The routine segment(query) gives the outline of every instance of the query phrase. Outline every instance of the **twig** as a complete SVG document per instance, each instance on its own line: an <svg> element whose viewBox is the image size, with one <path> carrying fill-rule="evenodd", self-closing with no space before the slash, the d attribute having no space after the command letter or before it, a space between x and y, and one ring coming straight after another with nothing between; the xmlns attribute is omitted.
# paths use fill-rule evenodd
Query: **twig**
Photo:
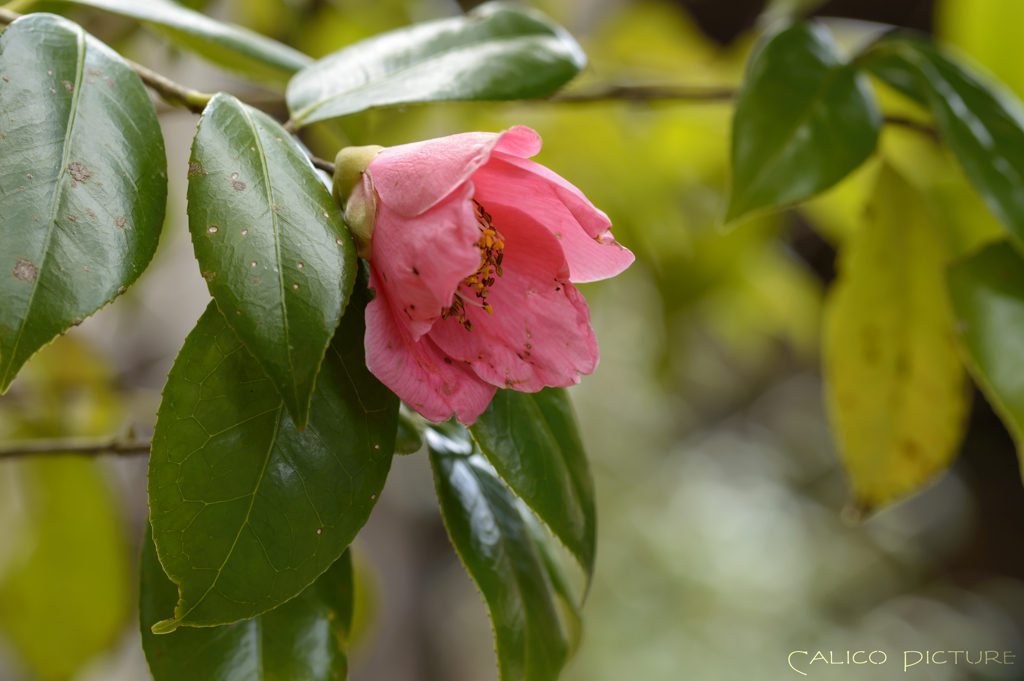
<svg viewBox="0 0 1024 681"><path fill-rule="evenodd" d="M603 88L579 92L560 93L539 101L558 103L585 103L607 101L623 101L681 100L702 101L729 101L735 99L737 91L733 88L727 87L661 86L612 85Z"/></svg>
<svg viewBox="0 0 1024 681"><path fill-rule="evenodd" d="M123 440L116 438L99 440L95 439L58 438L56 439L38 439L0 443L0 459L20 457L20 456L70 454L92 456L108 454L122 456L130 456L148 454L151 446L151 440Z"/></svg>
<svg viewBox="0 0 1024 681"><path fill-rule="evenodd" d="M309 153L308 156L310 160L315 167L328 173L333 176L335 172L335 164L331 162L321 159Z"/></svg>
<svg viewBox="0 0 1024 681"><path fill-rule="evenodd" d="M887 124L904 127L921 133L926 135L936 142L942 139L938 130L924 123L908 118L896 116L886 116L883 121Z"/></svg>
<svg viewBox="0 0 1024 681"><path fill-rule="evenodd" d="M126 59L127 64L136 72L144 83L152 89L166 102L173 105L183 107L197 114L202 114L206 106L214 95L193 90L175 82L137 63Z"/></svg>

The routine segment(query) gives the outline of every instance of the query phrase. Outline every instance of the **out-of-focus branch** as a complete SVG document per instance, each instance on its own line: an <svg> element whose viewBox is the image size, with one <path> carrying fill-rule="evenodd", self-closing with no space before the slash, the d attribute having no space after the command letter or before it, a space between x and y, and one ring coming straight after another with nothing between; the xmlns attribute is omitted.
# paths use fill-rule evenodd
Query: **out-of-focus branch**
<svg viewBox="0 0 1024 681"><path fill-rule="evenodd" d="M87 456L108 455L129 456L149 454L152 440L132 438L128 439L116 438L101 439L57 438L55 439L38 439L9 442L0 442L0 460L27 456L42 455L74 454Z"/></svg>
<svg viewBox="0 0 1024 681"><path fill-rule="evenodd" d="M645 101L668 100L709 101L729 101L735 99L738 90L730 87L628 85L627 85L617 84L585 91L560 93L539 101L559 103L585 103L609 101Z"/></svg>
<svg viewBox="0 0 1024 681"><path fill-rule="evenodd" d="M126 59L127 63L140 77L143 82L153 90L167 103L176 106L183 107L196 114L202 114L206 106L214 95L193 90L175 82L141 65Z"/></svg>
<svg viewBox="0 0 1024 681"><path fill-rule="evenodd" d="M883 119L886 124L900 126L926 135L934 141L938 142L941 138L939 131L925 123L908 118L896 116L888 116Z"/></svg>
<svg viewBox="0 0 1024 681"><path fill-rule="evenodd" d="M538 101L557 103L591 103L615 101L681 101L704 102L731 101L737 98L738 90L730 87L700 86L629 85L615 84L609 86L584 91L560 93ZM883 119L886 124L904 127L923 133L936 140L940 137L936 129L924 123L908 118L897 116L888 116Z"/></svg>

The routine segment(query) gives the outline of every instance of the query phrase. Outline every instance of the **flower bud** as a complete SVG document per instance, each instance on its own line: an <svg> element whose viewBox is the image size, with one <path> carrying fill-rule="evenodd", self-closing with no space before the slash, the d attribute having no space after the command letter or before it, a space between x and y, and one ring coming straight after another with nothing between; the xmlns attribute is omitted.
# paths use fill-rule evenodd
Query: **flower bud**
<svg viewBox="0 0 1024 681"><path fill-rule="evenodd" d="M339 151L335 160L335 171L333 181L333 196L338 205L342 208L346 223L354 237L361 257L370 259L370 246L376 214L376 200L373 189L372 177L366 182L368 165L384 147L377 145L359 147L346 147Z"/></svg>

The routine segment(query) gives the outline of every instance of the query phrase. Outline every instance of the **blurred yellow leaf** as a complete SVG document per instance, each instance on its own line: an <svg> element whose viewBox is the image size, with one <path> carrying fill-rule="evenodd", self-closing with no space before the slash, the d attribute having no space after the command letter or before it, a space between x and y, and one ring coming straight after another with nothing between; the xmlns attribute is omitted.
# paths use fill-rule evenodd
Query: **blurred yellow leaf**
<svg viewBox="0 0 1024 681"><path fill-rule="evenodd" d="M130 576L121 523L109 491L93 459L69 456L42 456L0 464L0 482L17 485L21 502L15 518L5 518L5 526L19 526L16 549L0 579L0 630L14 645L26 666L42 681L70 679L80 667L98 653L113 645L124 627L128 613Z"/></svg>
<svg viewBox="0 0 1024 681"><path fill-rule="evenodd" d="M884 156L910 184L928 200L949 245L951 259L959 259L975 252L985 245L1006 238L1006 230L990 211L964 174L962 168L949 149L919 132L890 125L883 134L881 145Z"/></svg>
<svg viewBox="0 0 1024 681"><path fill-rule="evenodd" d="M1024 63L1020 55L1020 29L1024 24L1024 4L1018 0L941 0L935 12L938 35L972 56L1019 95L1024 97Z"/></svg>
<svg viewBox="0 0 1024 681"><path fill-rule="evenodd" d="M851 482L854 508L863 514L919 489L948 466L962 437L968 406L965 372L952 340L952 315L944 283L944 270L948 257L943 235L922 196L890 166L883 164L860 231L842 253L839 280L826 302L823 347L827 405L842 459Z"/></svg>
<svg viewBox="0 0 1024 681"><path fill-rule="evenodd" d="M0 634L11 643L32 675L44 681L60 681L71 678L86 662L115 643L127 620L132 580L119 510L98 462L84 457L43 455L0 463L0 547ZM123 411L113 388L113 372L101 356L71 337L62 337L36 354L1 402L3 436L18 439L37 437L93 436L111 433L118 425Z"/></svg>

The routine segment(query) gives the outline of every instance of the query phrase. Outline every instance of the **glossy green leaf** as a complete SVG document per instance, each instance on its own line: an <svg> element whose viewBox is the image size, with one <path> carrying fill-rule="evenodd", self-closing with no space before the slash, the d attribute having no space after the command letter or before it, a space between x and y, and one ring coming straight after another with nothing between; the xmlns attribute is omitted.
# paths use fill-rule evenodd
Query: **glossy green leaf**
<svg viewBox="0 0 1024 681"><path fill-rule="evenodd" d="M470 429L481 450L503 479L551 529L575 556L588 575L592 575L596 548L596 518L594 486L570 401L565 388L548 388L532 394L503 389L497 391L491 403Z"/></svg>
<svg viewBox="0 0 1024 681"><path fill-rule="evenodd" d="M279 395L212 303L189 335L169 375L158 416L149 469L149 498L154 536L162 565L179 588L180 597L172 618L155 624L154 631L162 634L183 625L208 626L228 623L265 613L300 593L337 559L365 523L380 494L392 461L399 400L367 371L363 351L365 293L361 286L331 343L312 402L308 429L300 433L294 426Z"/></svg>
<svg viewBox="0 0 1024 681"><path fill-rule="evenodd" d="M403 414L399 415L398 426L396 440L396 453L406 455L415 453L421 449L423 444L422 438L416 426L410 418Z"/></svg>
<svg viewBox="0 0 1024 681"><path fill-rule="evenodd" d="M153 105L141 81L120 56L72 22L46 13L18 18L0 37L0 198L0 360L0 392L6 390L22 365L35 351L116 298L139 277L155 253L166 206L167 176L163 140Z"/></svg>
<svg viewBox="0 0 1024 681"><path fill-rule="evenodd" d="M966 375L953 342L953 317L943 283L948 254L941 227L921 195L889 165L882 166L860 230L844 247L837 284L830 293L824 313L823 354L827 404L842 461L850 479L854 506L862 515L920 489L948 467L963 436L969 409Z"/></svg>
<svg viewBox="0 0 1024 681"><path fill-rule="evenodd" d="M732 186L726 221L731 221L757 209L785 206L810 197L836 184L868 158L876 148L881 118L865 77L842 61L838 45L828 29L818 23L799 23L773 36L754 57L737 102L732 131Z"/></svg>
<svg viewBox="0 0 1024 681"><path fill-rule="evenodd" d="M288 84L287 101L295 124L301 125L377 107L445 100L509 100L541 97L551 94L570 80L586 65L586 57L576 41L562 28L537 11L501 2L490 2L463 16L410 26L366 39L323 58L298 73Z"/></svg>
<svg viewBox="0 0 1024 681"><path fill-rule="evenodd" d="M5 570L0 565L0 634L11 644L34 677L43 681L64 681L72 678L85 663L116 644L129 615L129 562L118 505L96 462L77 455L40 457L0 463L0 493L15 495L18 518L0 516L0 537L14 557Z"/></svg>
<svg viewBox="0 0 1024 681"><path fill-rule="evenodd" d="M1020 379L1024 365L1024 347L1020 340L1024 335L1024 258L1005 241L987 247L970 259L951 267L948 276L948 284L957 321L956 327L972 374L1014 438L1020 456L1024 461L1024 384Z"/></svg>
<svg viewBox="0 0 1024 681"><path fill-rule="evenodd" d="M148 527L141 559L139 608L143 647L154 681L343 681L348 676L346 649L352 621L354 587L351 559L349 549L312 584L290 601L255 618L219 627L183 628L166 635L152 634L151 627L176 604L177 590L160 565Z"/></svg>
<svg viewBox="0 0 1024 681"><path fill-rule="evenodd" d="M945 56L927 39L895 33L880 40L863 55L862 61L876 75L905 94L929 106L944 140L955 153L968 177L991 211L1005 226L1011 238L1024 248L1024 111L1019 100L1007 90L986 82L970 70Z"/></svg>
<svg viewBox="0 0 1024 681"><path fill-rule="evenodd" d="M281 126L270 117L224 93L216 95L204 111L193 145L189 169L188 205L189 225L200 270L227 322L271 378L299 430L306 426L310 399L323 356L353 287L357 266L355 247L338 209L307 157Z"/></svg>
<svg viewBox="0 0 1024 681"><path fill-rule="evenodd" d="M467 431L462 426L449 422L427 428L426 435L442 515L451 541L486 602L494 631L500 681L545 681L557 679L571 653L579 629L578 616L573 606L566 611L561 589L567 588L560 574L552 575L546 562L554 558L538 545L536 531L523 516L518 500L475 446Z"/></svg>
<svg viewBox="0 0 1024 681"><path fill-rule="evenodd" d="M143 22L148 27L165 35L180 46L228 70L259 80L285 82L295 73L312 63L312 58L279 42L243 27L219 21L170 0L60 0L66 2L93 7Z"/></svg>

